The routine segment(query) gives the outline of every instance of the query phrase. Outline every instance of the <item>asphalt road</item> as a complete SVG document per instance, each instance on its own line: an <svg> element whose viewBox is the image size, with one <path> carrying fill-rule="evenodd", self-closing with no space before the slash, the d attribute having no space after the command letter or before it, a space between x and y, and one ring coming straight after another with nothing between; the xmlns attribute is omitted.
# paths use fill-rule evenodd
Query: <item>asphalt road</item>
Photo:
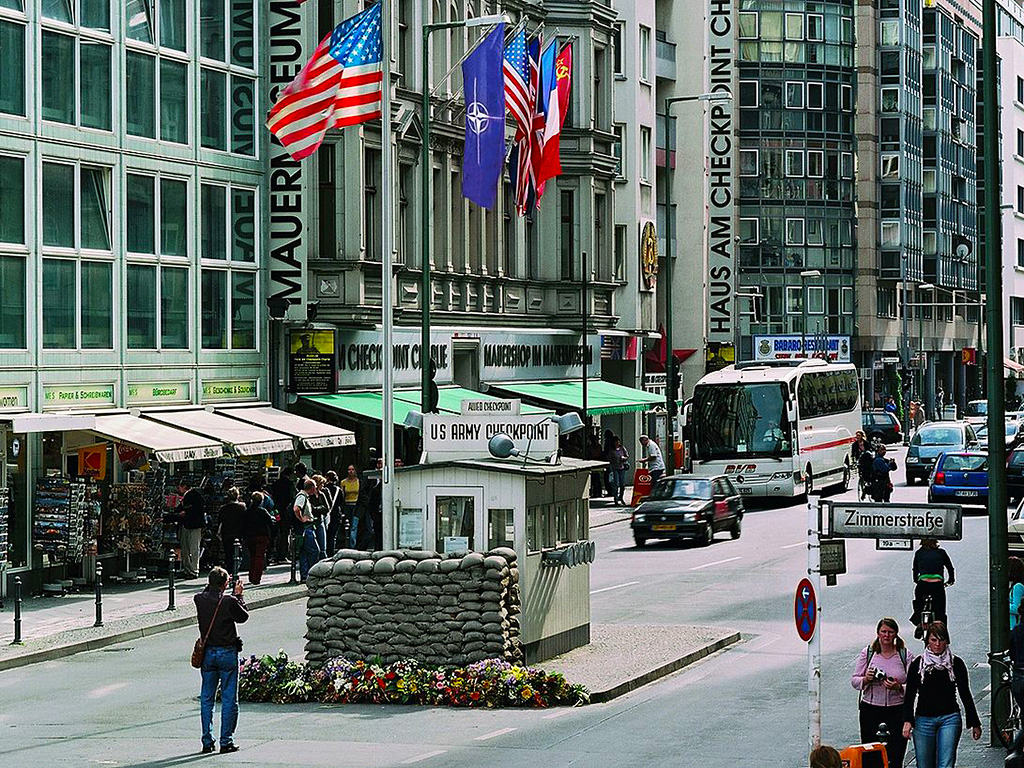
<svg viewBox="0 0 1024 768"><path fill-rule="evenodd" d="M548 711L490 711L368 706L304 706L243 705L237 741L244 748L233 756L199 756L198 674L187 665L195 631L182 630L59 661L0 673L0 766L177 766L199 761L251 766L524 766L660 766L792 768L807 764L807 653L792 624L793 590L806 569L806 506L796 505L749 512L741 539L732 542L724 533L708 548L654 544L637 550L625 522L594 530L599 556L592 570L593 621L653 624L708 624L740 629L744 641L676 674L605 705ZM912 592L911 553L877 552L872 541L848 541L849 573L823 592L823 731L825 741L841 745L857 741L856 696L848 681L856 654L873 636L877 618L891 614L907 629ZM972 665L984 660L987 647L987 518L978 514L964 519L964 541L945 544L957 568L957 583L948 594L954 650ZM302 651L303 603L292 603L256 612L245 632L247 652ZM959 768L1001 765L1001 754L989 749L983 753L962 753ZM972 670L972 681L984 713L988 669ZM924 502L924 487L896 489L895 500ZM636 653L643 653L644 637L637 637Z"/></svg>

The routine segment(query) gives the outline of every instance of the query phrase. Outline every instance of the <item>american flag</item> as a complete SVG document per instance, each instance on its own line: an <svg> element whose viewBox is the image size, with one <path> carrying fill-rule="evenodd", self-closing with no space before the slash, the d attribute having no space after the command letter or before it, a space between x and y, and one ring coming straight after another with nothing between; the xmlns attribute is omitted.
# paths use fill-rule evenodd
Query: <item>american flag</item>
<svg viewBox="0 0 1024 768"><path fill-rule="evenodd" d="M320 43L310 60L294 80L284 89L268 115L267 126L296 160L306 157L318 149L328 129L361 123L381 117L382 96L382 56L381 3L377 4L342 22Z"/></svg>
<svg viewBox="0 0 1024 768"><path fill-rule="evenodd" d="M510 41L504 52L503 67L506 105L517 125L514 141L518 142L529 132L530 120L530 108L528 92L529 70L527 60L526 37L525 30L520 30Z"/></svg>
<svg viewBox="0 0 1024 768"><path fill-rule="evenodd" d="M534 197L535 189L534 181L536 177L533 154L536 143L535 130L537 123L533 116L539 85L539 70L540 38L532 40L528 47L528 55L527 114L531 116L531 121L526 123L526 131L521 137L518 126L516 135L518 139L510 156L510 168L514 168L514 191L517 211L521 216L526 214ZM544 125L542 117L539 126L542 131Z"/></svg>

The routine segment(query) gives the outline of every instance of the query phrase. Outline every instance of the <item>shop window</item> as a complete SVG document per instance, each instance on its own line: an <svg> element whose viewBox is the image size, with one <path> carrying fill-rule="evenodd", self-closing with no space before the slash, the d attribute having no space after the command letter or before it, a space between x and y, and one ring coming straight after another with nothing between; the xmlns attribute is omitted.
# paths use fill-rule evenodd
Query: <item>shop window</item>
<svg viewBox="0 0 1024 768"><path fill-rule="evenodd" d="M127 314L127 335L128 347L132 349L153 349L157 348L156 329L157 318L156 303L156 291L157 267L148 265L128 264L127 269L127 306L131 307L131 311Z"/></svg>
<svg viewBox="0 0 1024 768"><path fill-rule="evenodd" d="M435 551L440 552L446 552L445 539L453 537L464 538L468 540L468 548L472 548L474 544L474 521L475 517L474 500L473 496L439 496L435 498L436 522Z"/></svg>
<svg viewBox="0 0 1024 768"><path fill-rule="evenodd" d="M6 156L0 155L0 201L4 201L0 208L0 243L25 244L25 202L24 159L20 157Z"/></svg>
<svg viewBox="0 0 1024 768"><path fill-rule="evenodd" d="M513 509L509 508L492 509L488 509L488 548L493 549L497 547L503 547L514 548L515 544L513 513Z"/></svg>
<svg viewBox="0 0 1024 768"><path fill-rule="evenodd" d="M25 44L26 26L21 23L0 19L0 113L25 116L25 81L26 51Z"/></svg>
<svg viewBox="0 0 1024 768"><path fill-rule="evenodd" d="M161 293L160 302L161 348L166 349L188 349L188 328L189 300L188 269L182 268L160 267L160 287Z"/></svg>
<svg viewBox="0 0 1024 768"><path fill-rule="evenodd" d="M26 296L26 259L20 256L0 256L0 349L24 349L26 345L26 317L27 313Z"/></svg>

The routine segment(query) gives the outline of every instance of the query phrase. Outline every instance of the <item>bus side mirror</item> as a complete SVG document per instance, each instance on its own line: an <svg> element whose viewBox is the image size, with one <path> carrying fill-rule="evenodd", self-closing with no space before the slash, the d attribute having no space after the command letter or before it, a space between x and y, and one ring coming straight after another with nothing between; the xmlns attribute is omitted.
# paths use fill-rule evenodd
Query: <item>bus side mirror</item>
<svg viewBox="0 0 1024 768"><path fill-rule="evenodd" d="M682 414L684 424L689 424L691 415L692 407L692 399L690 400L686 400L683 405Z"/></svg>

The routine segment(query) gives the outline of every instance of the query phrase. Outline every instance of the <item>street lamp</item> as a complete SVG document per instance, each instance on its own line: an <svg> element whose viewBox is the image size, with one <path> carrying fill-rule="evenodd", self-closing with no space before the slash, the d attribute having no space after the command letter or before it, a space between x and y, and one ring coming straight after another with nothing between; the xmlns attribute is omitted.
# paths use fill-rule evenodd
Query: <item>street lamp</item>
<svg viewBox="0 0 1024 768"><path fill-rule="evenodd" d="M421 80L422 110L421 181L422 190L421 223L421 258L422 262L421 289L421 344L420 355L421 377L421 406L424 412L430 411L430 393L430 317L432 296L430 259L431 247L429 238L431 210L431 168L429 143L430 135L430 93L428 80L429 60L429 36L434 31L466 27L472 28L507 22L510 18L505 14L491 14L472 18L423 24L422 33ZM385 275L384 279L391 280L391 275Z"/></svg>
<svg viewBox="0 0 1024 768"><path fill-rule="evenodd" d="M281 402L279 391L278 356L278 346L283 346L283 341L280 337L282 323L286 317L291 302L282 295L272 295L266 299L269 318L269 336L268 340L269 356L269 398L273 406L278 407Z"/></svg>
<svg viewBox="0 0 1024 768"><path fill-rule="evenodd" d="M801 279L802 295L801 308L802 306L801 343L801 351L804 357L809 359L806 344L807 316L807 278L821 278L822 274L818 269L801 271L799 275Z"/></svg>
<svg viewBox="0 0 1024 768"><path fill-rule="evenodd" d="M666 383L666 438L664 456L666 467L666 474L673 474L675 467L675 432L673 424L677 407L678 394L669 386L670 370L669 360L674 357L672 306L673 287L672 208L672 187L673 169L670 165L669 161L675 130L675 117L670 111L674 104L688 102L719 102L731 100L732 96L728 91L716 90L699 94L667 98L664 102L664 111L660 116L665 122L665 183L666 219L665 232L666 236L665 273L664 277L665 289L665 342L666 354L665 361Z"/></svg>

